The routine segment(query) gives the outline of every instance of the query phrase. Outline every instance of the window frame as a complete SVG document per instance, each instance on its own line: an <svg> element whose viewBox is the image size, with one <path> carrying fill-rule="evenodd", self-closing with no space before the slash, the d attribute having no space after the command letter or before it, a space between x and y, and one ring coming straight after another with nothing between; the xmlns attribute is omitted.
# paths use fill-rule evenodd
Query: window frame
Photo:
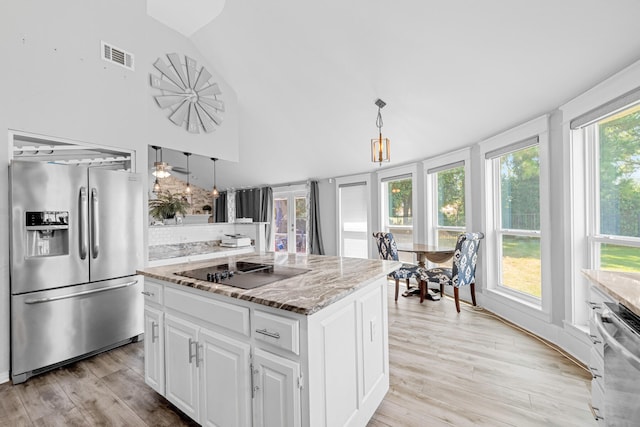
<svg viewBox="0 0 640 427"><path fill-rule="evenodd" d="M564 200L566 207L564 221L567 226L565 230L565 258L569 266L564 272L564 282L571 284L565 288L565 314L564 324L568 331L581 331L584 335L574 334L584 342L589 343L586 336L589 332L588 324L590 311L585 302L590 299L589 292L590 283L581 272L582 269L588 269L595 265L594 240L603 243L616 243L614 239L599 238L595 239L589 235L592 230L598 230L590 212L594 212L596 191L593 180L588 177L595 176L594 168L597 153L587 145L587 126L572 126L574 122L606 106L617 102L640 90L640 62L625 69L603 82L592 90L586 92L563 105L559 108L563 116L562 122L563 154L566 160L563 176L563 182L568 189Z"/></svg>
<svg viewBox="0 0 640 427"><path fill-rule="evenodd" d="M600 227L601 223L600 207L600 167L599 163L600 155L600 146L599 135L594 125L598 122L585 126L583 134L584 141L588 155L585 170L587 174L584 181L588 181L589 194L588 201L589 210L587 213L587 222L588 226L587 230L588 252L589 265L586 267L592 269L601 269L601 257L600 244L609 244L640 248L640 238L634 237L628 237L601 233ZM634 105L629 105L621 111L625 111ZM640 102L635 102L636 106Z"/></svg>
<svg viewBox="0 0 640 427"><path fill-rule="evenodd" d="M412 164L386 169L376 172L377 184L378 206L377 210L378 216L377 224L379 230L383 231L385 228L384 219L386 206L384 205L385 201L384 192L384 186L388 181L392 180L396 177L401 178L410 175L412 182L412 233L413 243L418 243L423 232L422 227L422 216L419 210L417 178L418 172L417 164Z"/></svg>
<svg viewBox="0 0 640 427"><path fill-rule="evenodd" d="M425 234L423 240L432 245L438 245L438 232L441 230L465 232L473 229L472 221L473 215L471 191L471 172L470 167L471 161L471 147L459 150L423 161L423 170L426 193L423 211L427 213ZM437 221L438 215L438 199L437 174L439 173L460 166L464 168L465 227L459 227L439 226ZM429 171L436 169L436 171L429 173Z"/></svg>
<svg viewBox="0 0 640 427"><path fill-rule="evenodd" d="M518 319L523 315L529 315L547 322L551 321L552 298L551 267L549 152L549 115L544 115L503 133L483 141L479 144L481 157L481 178L484 195L481 199L481 209L485 226L486 258L485 268L482 269L482 276L487 289L485 304L489 309L498 313L509 311ZM540 229L538 234L534 231L518 230L500 230L498 221L500 209L499 167L496 167L496 159L505 154L525 147L517 143L537 136L538 140L540 176ZM500 285L500 267L502 260L502 251L501 238L506 231L511 235L534 235L540 238L541 284L541 298L537 298ZM511 145L514 149L510 150Z"/></svg>

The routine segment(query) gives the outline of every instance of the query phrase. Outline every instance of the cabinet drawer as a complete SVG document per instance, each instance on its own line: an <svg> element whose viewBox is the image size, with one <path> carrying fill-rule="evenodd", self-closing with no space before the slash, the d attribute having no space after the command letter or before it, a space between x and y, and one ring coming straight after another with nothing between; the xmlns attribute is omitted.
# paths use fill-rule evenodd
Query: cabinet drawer
<svg viewBox="0 0 640 427"><path fill-rule="evenodd" d="M163 285L149 281L147 278L144 282L144 288L143 292L145 302L149 302L161 305L163 304Z"/></svg>
<svg viewBox="0 0 640 427"><path fill-rule="evenodd" d="M210 323L247 336L250 336L249 323L249 309L198 295L193 294L173 288L167 287L165 290L165 306L176 310Z"/></svg>
<svg viewBox="0 0 640 427"><path fill-rule="evenodd" d="M253 316L253 335L256 339L270 343L276 346L292 352L299 355L299 321L294 319L287 318L271 314L257 310L255 310Z"/></svg>

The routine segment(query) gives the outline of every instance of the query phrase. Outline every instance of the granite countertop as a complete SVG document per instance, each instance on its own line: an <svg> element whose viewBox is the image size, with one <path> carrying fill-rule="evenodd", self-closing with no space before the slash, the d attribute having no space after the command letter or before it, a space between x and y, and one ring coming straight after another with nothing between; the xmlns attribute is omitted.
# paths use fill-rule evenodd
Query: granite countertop
<svg viewBox="0 0 640 427"><path fill-rule="evenodd" d="M152 261L190 256L209 253L216 253L229 252L240 248L232 248L219 246L219 241L202 241L196 242L149 246L149 261Z"/></svg>
<svg viewBox="0 0 640 427"><path fill-rule="evenodd" d="M640 273L584 269L582 272L586 277L600 289L617 301L621 303L640 317Z"/></svg>
<svg viewBox="0 0 640 427"><path fill-rule="evenodd" d="M210 260L146 268L137 272L144 276L235 298L306 315L312 314L350 294L371 281L385 276L401 266L401 262L312 255L303 256L294 254L264 253L218 258ZM277 265L311 270L303 274L248 290L175 275L176 272L217 265L237 261L244 261Z"/></svg>

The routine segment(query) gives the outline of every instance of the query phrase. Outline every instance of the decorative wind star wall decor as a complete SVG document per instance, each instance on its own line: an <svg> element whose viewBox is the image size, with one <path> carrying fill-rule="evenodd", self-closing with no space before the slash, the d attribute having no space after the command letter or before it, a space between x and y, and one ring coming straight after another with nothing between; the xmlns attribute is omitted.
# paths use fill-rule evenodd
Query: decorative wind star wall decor
<svg viewBox="0 0 640 427"><path fill-rule="evenodd" d="M212 75L203 65L198 71L196 61L185 55L185 62L183 66L179 54L171 53L166 55L169 61L169 66L160 57L152 64L161 73L160 77L150 73L150 85L161 91L161 95L154 95L154 99L160 108L169 110L168 119L177 126L184 127L188 132L196 134L201 132L210 133L222 124L222 114L225 110L222 93L218 83L210 82Z"/></svg>

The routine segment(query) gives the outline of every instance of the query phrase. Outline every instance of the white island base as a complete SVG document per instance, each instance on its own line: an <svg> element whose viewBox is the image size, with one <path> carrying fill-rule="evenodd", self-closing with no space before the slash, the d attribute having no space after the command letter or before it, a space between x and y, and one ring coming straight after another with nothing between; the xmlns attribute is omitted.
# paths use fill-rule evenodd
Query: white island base
<svg viewBox="0 0 640 427"><path fill-rule="evenodd" d="M145 381L199 424L210 426L365 426L383 399L389 387L387 296L386 275L358 285L353 291L312 314L302 314L149 277L145 278Z"/></svg>

